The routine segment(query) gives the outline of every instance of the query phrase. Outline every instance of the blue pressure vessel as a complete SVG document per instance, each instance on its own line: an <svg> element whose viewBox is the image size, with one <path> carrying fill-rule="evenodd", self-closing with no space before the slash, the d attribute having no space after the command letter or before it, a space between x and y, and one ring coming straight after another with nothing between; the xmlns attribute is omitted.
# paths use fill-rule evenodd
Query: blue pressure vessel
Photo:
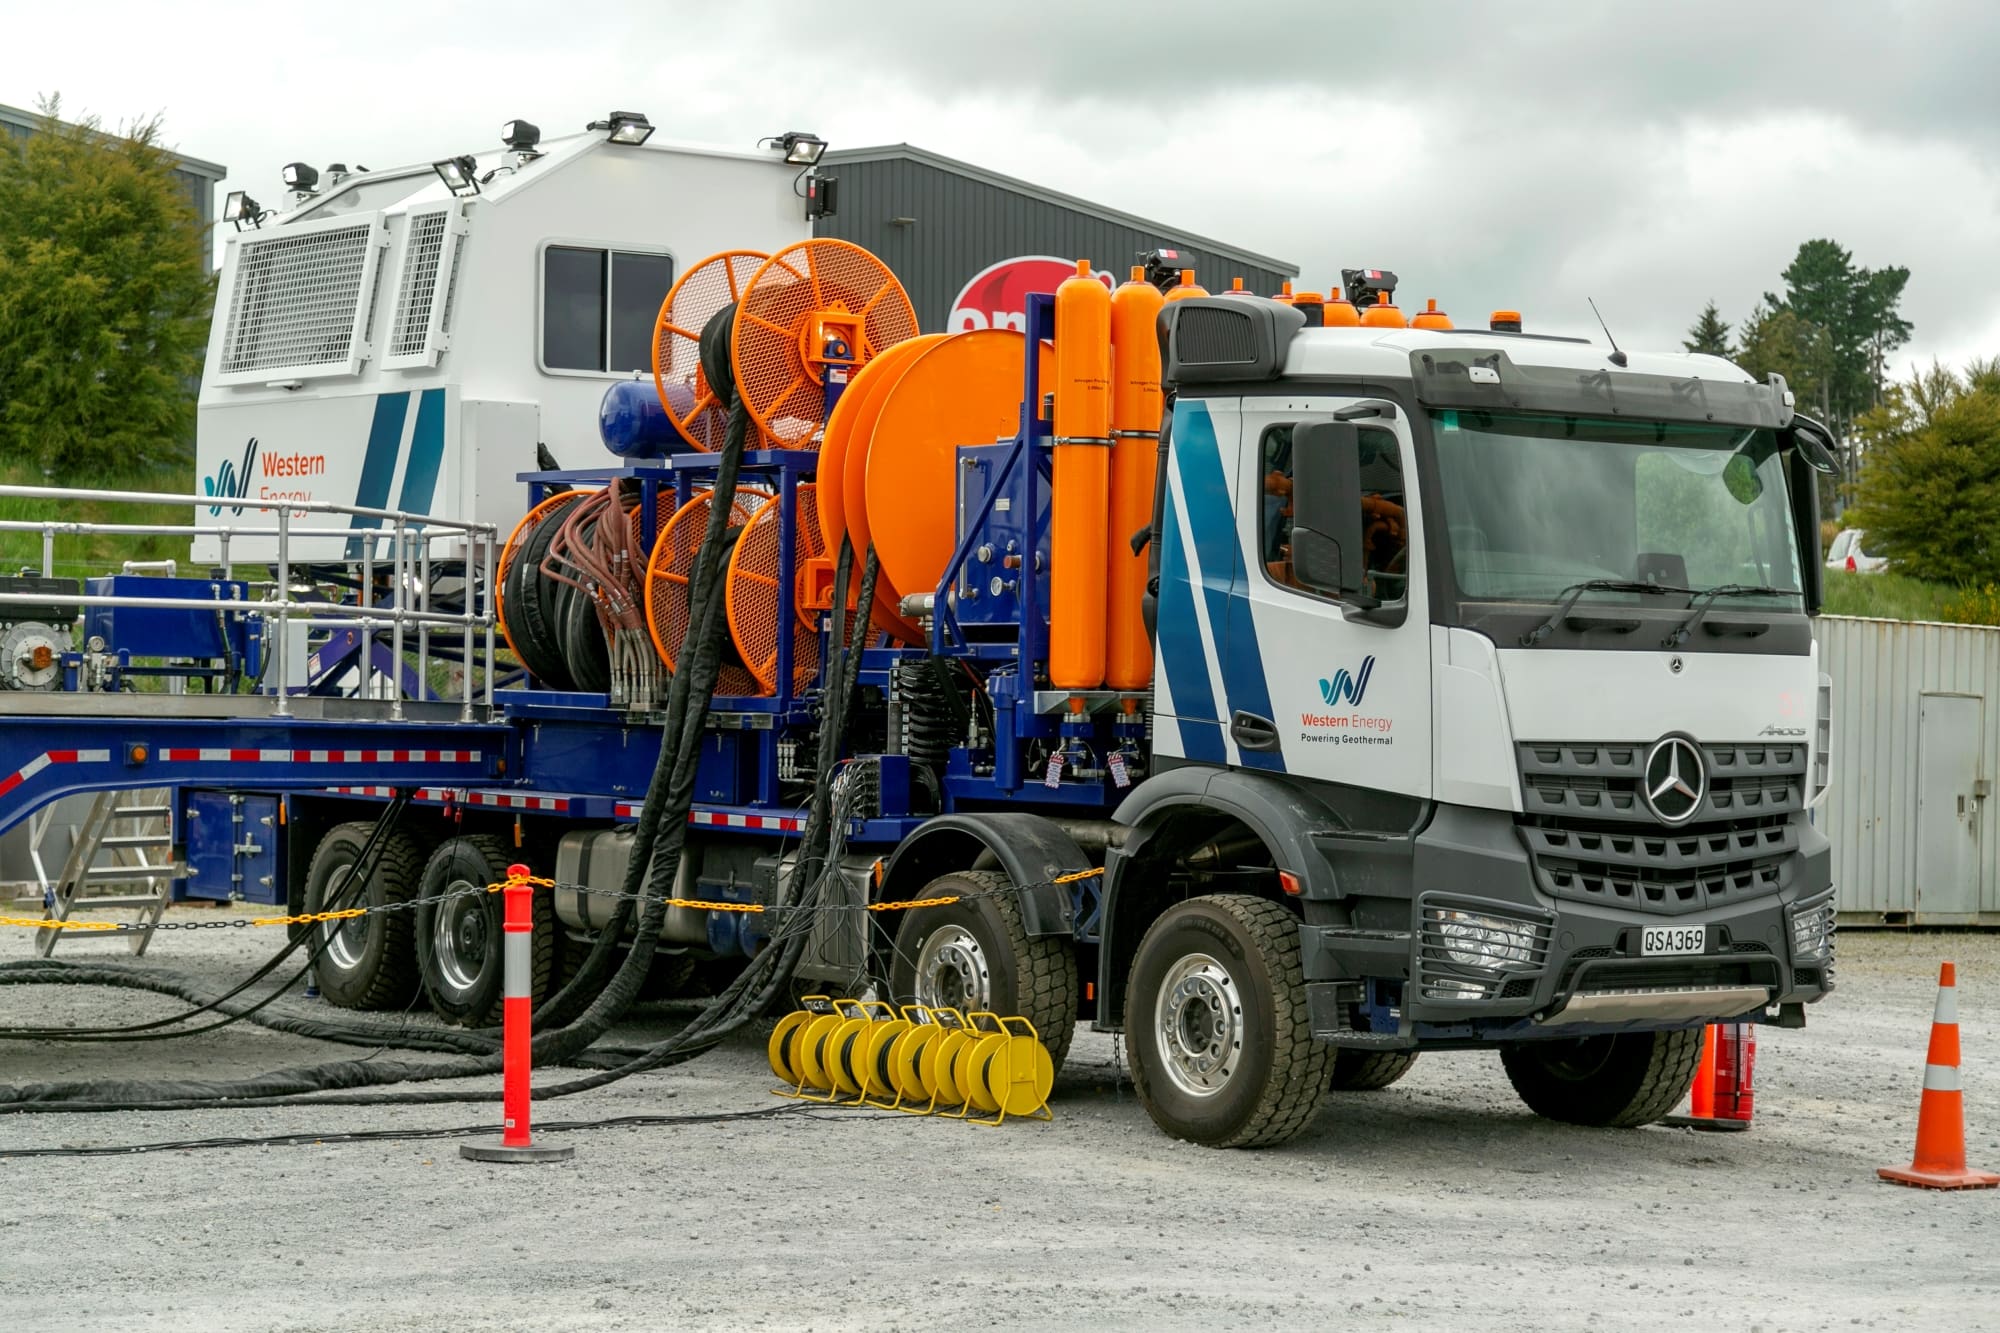
<svg viewBox="0 0 2000 1333"><path fill-rule="evenodd" d="M658 395L654 383L647 380L625 380L610 385L601 402L599 416L600 436L609 453L628 459L651 459L694 449L673 424ZM684 412L693 406L693 389L687 386L669 385L667 392L676 396L676 407Z"/></svg>

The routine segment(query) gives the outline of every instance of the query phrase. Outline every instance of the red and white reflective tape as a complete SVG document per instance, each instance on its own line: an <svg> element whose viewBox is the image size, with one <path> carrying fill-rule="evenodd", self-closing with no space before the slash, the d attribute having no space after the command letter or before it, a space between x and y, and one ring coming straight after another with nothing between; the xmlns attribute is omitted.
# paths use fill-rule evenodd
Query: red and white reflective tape
<svg viewBox="0 0 2000 1333"><path fill-rule="evenodd" d="M160 759L171 762L297 763L331 764L352 763L479 763L482 753L475 750L315 750L224 748L177 748L160 751Z"/></svg>
<svg viewBox="0 0 2000 1333"><path fill-rule="evenodd" d="M413 798L421 802L450 802L475 806L536 812L566 813L572 805L569 798L429 787L416 789ZM376 785L372 786L340 786L329 788L333 793L349 795L386 798L394 796L394 787Z"/></svg>
<svg viewBox="0 0 2000 1333"><path fill-rule="evenodd" d="M10 792L16 787L53 765L81 763L100 763L109 762L111 755L109 749L101 750L67 750L47 751L31 760L17 771L0 779L0 796Z"/></svg>
<svg viewBox="0 0 2000 1333"><path fill-rule="evenodd" d="M800 833L804 830L806 819L796 816L762 815L698 809L690 812L689 823L694 826L739 829L753 831ZM614 815L619 818L636 818L641 810L641 803L619 802L614 805Z"/></svg>

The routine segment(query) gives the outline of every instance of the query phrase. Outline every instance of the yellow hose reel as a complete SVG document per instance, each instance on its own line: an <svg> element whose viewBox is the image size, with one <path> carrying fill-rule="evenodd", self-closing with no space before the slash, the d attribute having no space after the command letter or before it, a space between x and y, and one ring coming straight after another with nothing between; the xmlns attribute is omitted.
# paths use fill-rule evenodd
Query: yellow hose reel
<svg viewBox="0 0 2000 1333"><path fill-rule="evenodd" d="M840 1105L864 1105L998 1125L1010 1116L1052 1119L1047 1103L1054 1077L1053 1061L1032 1024L1024 1018L911 1004L898 1011L883 1001L809 996L802 999L802 1008L779 1020L766 1046L770 1068L783 1085L773 1091L779 1095Z"/></svg>

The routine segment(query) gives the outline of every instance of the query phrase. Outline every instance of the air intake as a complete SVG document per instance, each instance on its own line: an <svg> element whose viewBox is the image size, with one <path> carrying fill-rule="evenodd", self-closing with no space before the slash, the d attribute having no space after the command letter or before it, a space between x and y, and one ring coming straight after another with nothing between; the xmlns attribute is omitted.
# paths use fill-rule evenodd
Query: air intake
<svg viewBox="0 0 2000 1333"><path fill-rule="evenodd" d="M1165 380L1174 384L1271 380L1280 375L1291 338L1305 325L1305 316L1293 307L1258 297L1193 298L1168 304L1160 319Z"/></svg>

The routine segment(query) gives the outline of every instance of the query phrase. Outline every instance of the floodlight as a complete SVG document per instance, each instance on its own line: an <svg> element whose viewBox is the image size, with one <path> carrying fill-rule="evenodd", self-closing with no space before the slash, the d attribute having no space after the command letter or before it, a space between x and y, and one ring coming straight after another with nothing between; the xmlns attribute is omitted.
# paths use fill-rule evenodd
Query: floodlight
<svg viewBox="0 0 2000 1333"><path fill-rule="evenodd" d="M652 135L654 128L644 113L624 111L612 111L604 121L593 122L585 127L589 130L607 130L610 142L635 146L643 143Z"/></svg>
<svg viewBox="0 0 2000 1333"><path fill-rule="evenodd" d="M314 191L319 179L319 171L304 162L292 162L282 168L281 176L287 189L299 193L310 193Z"/></svg>
<svg viewBox="0 0 2000 1333"><path fill-rule="evenodd" d="M480 188L476 175L477 163L471 155L462 155L457 157L440 160L433 163L434 169L454 196L478 194Z"/></svg>
<svg viewBox="0 0 2000 1333"><path fill-rule="evenodd" d="M541 135L539 127L525 120L513 118L502 126L502 142L508 149L521 153L532 153L536 151Z"/></svg>
<svg viewBox="0 0 2000 1333"><path fill-rule="evenodd" d="M784 159L787 164L806 166L816 165L828 147L825 141L812 133L793 131L779 136L777 140L785 155Z"/></svg>

